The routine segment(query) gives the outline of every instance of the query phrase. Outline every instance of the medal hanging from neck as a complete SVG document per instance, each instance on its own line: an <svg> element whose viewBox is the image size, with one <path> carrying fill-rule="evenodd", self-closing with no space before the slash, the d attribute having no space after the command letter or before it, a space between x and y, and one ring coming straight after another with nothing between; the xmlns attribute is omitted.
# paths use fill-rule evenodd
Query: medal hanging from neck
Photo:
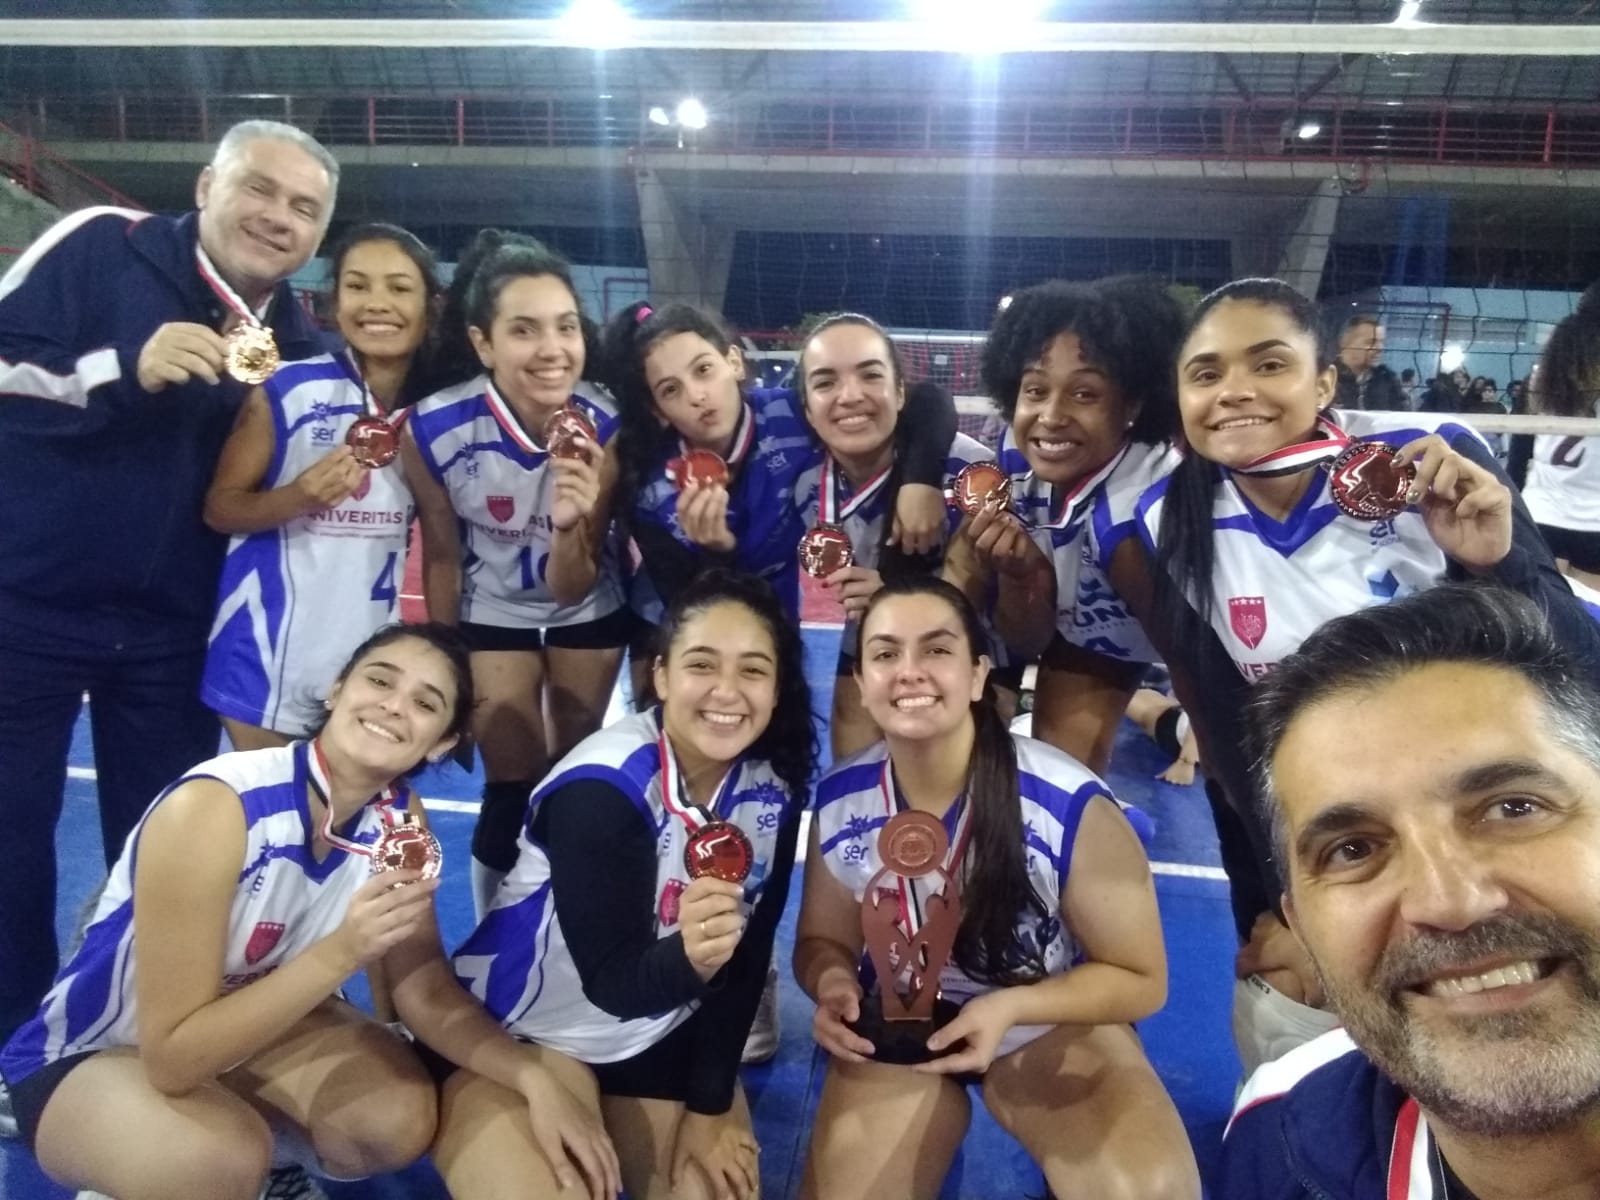
<svg viewBox="0 0 1600 1200"><path fill-rule="evenodd" d="M822 579L850 566L854 560L853 544L842 524L882 491L891 472L892 463L883 467L852 496L841 504L839 496L840 471L831 454L825 457L821 467L818 488L819 523L802 536L798 550L799 565L811 578Z"/></svg>
<svg viewBox="0 0 1600 1200"><path fill-rule="evenodd" d="M961 469L946 497L965 514L974 515L989 507L1008 509L1011 501L1011 479L994 461L972 462Z"/></svg>
<svg viewBox="0 0 1600 1200"><path fill-rule="evenodd" d="M1318 417L1314 436L1308 441L1287 446L1229 470L1236 474L1275 479L1321 465L1329 473L1331 499L1343 514L1358 520L1373 522L1395 517L1409 508L1408 494L1417 476L1414 464L1402 464L1395 449L1379 441L1354 440L1325 414Z"/></svg>
<svg viewBox="0 0 1600 1200"><path fill-rule="evenodd" d="M726 793L731 790L737 766L731 764L718 787L709 810L692 802L664 728L657 737L663 802L670 816L680 820L688 831L683 855L686 874L692 880L708 875L729 883L742 884L754 866L754 850L749 838L738 826L715 815Z"/></svg>
<svg viewBox="0 0 1600 1200"><path fill-rule="evenodd" d="M543 430L544 441L549 454L556 458L580 459L585 456L580 442L585 442L599 448L599 436L593 425L583 413L569 404L556 411L546 423Z"/></svg>
<svg viewBox="0 0 1600 1200"><path fill-rule="evenodd" d="M485 402L496 422L516 446L530 456L543 456L548 452L546 446L542 445L524 429L517 415L490 379L485 382Z"/></svg>
<svg viewBox="0 0 1600 1200"><path fill-rule="evenodd" d="M665 476L681 492L693 481L703 486L713 484L725 487L730 483L732 471L737 468L748 452L754 440L754 424L748 403L741 402L741 410L727 461L712 450L691 447L680 437L680 456L669 459L665 466Z"/></svg>
<svg viewBox="0 0 1600 1200"><path fill-rule="evenodd" d="M1074 527L1092 504L1099 487L1115 471L1130 450L1126 443L1121 449L1099 468L1080 480L1068 490L1053 507L1054 511L1047 527L1061 529Z"/></svg>
<svg viewBox="0 0 1600 1200"><path fill-rule="evenodd" d="M380 469L390 464L398 456L400 431L409 409L402 409L391 418L384 416L352 357L349 364L353 377L362 387L363 413L347 430L345 441L357 463L366 469Z"/></svg>
<svg viewBox="0 0 1600 1200"><path fill-rule="evenodd" d="M334 831L329 775L319 739L313 739L308 757L308 769L312 786L325 805L321 833L324 840L334 847L369 859L371 874L380 874L402 870L417 870L424 880L436 878L442 866L442 849L436 838L413 814L398 812L393 807L399 796L399 789L392 785L367 802L377 804L385 829L371 847L342 837Z"/></svg>
<svg viewBox="0 0 1600 1200"><path fill-rule="evenodd" d="M880 833L877 847L882 866L898 877L900 924L909 945L915 946L924 922L924 904L914 881L930 876L943 875L951 892L948 903L959 904L958 874L970 835L972 807L964 793L956 799L957 813L954 838L947 835L943 821L929 812L901 805L897 794L891 761L885 758L879 785L885 804L886 822ZM903 966L911 972L912 991L920 991L924 985L923 974L931 964L914 961Z"/></svg>
<svg viewBox="0 0 1600 1200"><path fill-rule="evenodd" d="M236 315L237 321L225 336L225 370L235 379L249 386L258 386L266 382L279 367L280 357L272 332L264 326L258 316L224 279L197 240L195 252L199 274L225 306Z"/></svg>

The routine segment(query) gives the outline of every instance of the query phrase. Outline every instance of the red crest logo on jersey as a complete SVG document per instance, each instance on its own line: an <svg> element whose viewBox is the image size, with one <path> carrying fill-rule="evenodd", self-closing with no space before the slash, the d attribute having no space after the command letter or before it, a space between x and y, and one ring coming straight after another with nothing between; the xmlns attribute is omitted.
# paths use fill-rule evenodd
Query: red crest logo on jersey
<svg viewBox="0 0 1600 1200"><path fill-rule="evenodd" d="M369 471L363 471L361 478L351 494L351 498L358 501L364 499L371 490L371 476Z"/></svg>
<svg viewBox="0 0 1600 1200"><path fill-rule="evenodd" d="M1267 628L1267 618L1264 596L1230 598L1228 603L1230 624L1235 635L1250 649L1256 649L1264 638Z"/></svg>
<svg viewBox="0 0 1600 1200"><path fill-rule="evenodd" d="M285 931L284 923L263 921L257 924L251 934L245 949L245 957L248 965L255 965L275 948Z"/></svg>
<svg viewBox="0 0 1600 1200"><path fill-rule="evenodd" d="M667 927L676 925L679 920L680 898L686 886L682 880L670 879L664 886L658 902L658 918L661 925Z"/></svg>
<svg viewBox="0 0 1600 1200"><path fill-rule="evenodd" d="M513 497L504 495L492 495L487 498L487 505L490 515L494 517L497 522L504 523L510 520L513 515L515 507Z"/></svg>

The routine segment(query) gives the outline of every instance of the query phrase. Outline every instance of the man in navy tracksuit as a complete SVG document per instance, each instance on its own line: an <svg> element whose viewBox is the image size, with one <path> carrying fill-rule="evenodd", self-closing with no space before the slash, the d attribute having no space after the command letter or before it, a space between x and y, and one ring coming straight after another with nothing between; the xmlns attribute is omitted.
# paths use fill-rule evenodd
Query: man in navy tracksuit
<svg viewBox="0 0 1600 1200"><path fill-rule="evenodd" d="M1225 1139L1216 1195L1232 1200L1587 1200L1600 1195L1600 691L1529 600L1489 585L1457 584L1341 618L1321 628L1259 685L1249 705L1260 793L1271 820L1285 883L1283 910L1345 1028L1319 1037L1258 1070L1244 1091Z"/></svg>
<svg viewBox="0 0 1600 1200"><path fill-rule="evenodd" d="M337 182L337 164L316 141L288 126L254 121L231 129L197 183L197 211L174 219L113 208L71 214L42 236L0 280L0 1042L35 1011L56 970L54 832L61 809L69 741L84 693L88 692L106 862L114 862L130 829L161 788L218 750L219 726L199 698L199 682L225 541L202 525L202 504L216 460L248 388L225 373L225 331L242 320L258 320L272 330L283 361L321 353L320 337L284 281L308 261L327 228Z"/></svg>

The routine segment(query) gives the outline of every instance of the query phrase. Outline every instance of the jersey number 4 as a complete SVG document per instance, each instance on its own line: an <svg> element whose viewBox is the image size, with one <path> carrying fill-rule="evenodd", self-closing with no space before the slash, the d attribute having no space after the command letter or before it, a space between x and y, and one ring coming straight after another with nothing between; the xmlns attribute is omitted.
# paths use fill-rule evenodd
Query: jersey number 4
<svg viewBox="0 0 1600 1200"><path fill-rule="evenodd" d="M396 601L398 590L396 582L396 572L399 556L397 551L389 554L372 587L370 596L372 600L392 604Z"/></svg>

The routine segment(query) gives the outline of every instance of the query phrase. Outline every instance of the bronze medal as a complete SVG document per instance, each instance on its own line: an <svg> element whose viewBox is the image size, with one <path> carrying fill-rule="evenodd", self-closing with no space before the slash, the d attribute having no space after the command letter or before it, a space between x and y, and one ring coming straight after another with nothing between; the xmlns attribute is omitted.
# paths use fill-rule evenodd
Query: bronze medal
<svg viewBox="0 0 1600 1200"><path fill-rule="evenodd" d="M741 885L751 872L754 862L753 846L744 831L730 822L718 820L707 823L689 835L684 847L684 861L686 872L691 880L706 876Z"/></svg>
<svg viewBox="0 0 1600 1200"><path fill-rule="evenodd" d="M1011 478L993 462L977 462L966 465L955 477L950 499L966 514L976 514L991 505L1001 508L1009 507L1011 496Z"/></svg>
<svg viewBox="0 0 1600 1200"><path fill-rule="evenodd" d="M850 566L853 561L853 547L848 534L839 526L823 524L808 530L799 542L798 555L799 566L811 577L821 579Z"/></svg>
<svg viewBox="0 0 1600 1200"><path fill-rule="evenodd" d="M364 416L355 421L347 431L345 441L352 451L352 455L358 464L367 469L378 469L386 466L396 458L399 452L399 438L395 427L382 417Z"/></svg>
<svg viewBox="0 0 1600 1200"><path fill-rule="evenodd" d="M908 879L920 878L942 869L949 846L949 839L942 821L930 814L919 810L911 809L898 813L886 822L879 835L878 852L884 868L897 876Z"/></svg>
<svg viewBox="0 0 1600 1200"><path fill-rule="evenodd" d="M373 847L371 861L372 874L378 874L401 870L421 870L423 880L435 878L440 872L442 864L442 848L434 835L409 814L400 814L397 822L384 830Z"/></svg>
<svg viewBox="0 0 1600 1200"><path fill-rule="evenodd" d="M548 453L554 457L579 459L584 456L578 444L580 438L597 447L599 443L598 433L584 415L576 409L569 406L558 410L546 423L543 430L543 437Z"/></svg>
<svg viewBox="0 0 1600 1200"><path fill-rule="evenodd" d="M226 334L225 369L235 379L249 386L258 386L266 382L279 367L280 357L272 332L259 324L240 322Z"/></svg>
<svg viewBox="0 0 1600 1200"><path fill-rule="evenodd" d="M1370 441L1358 441L1350 444L1329 465L1331 497L1340 511L1353 518L1365 521L1378 521L1396 516L1408 508L1407 494L1417 475L1414 466L1397 462L1397 452L1386 444Z"/></svg>
<svg viewBox="0 0 1600 1200"><path fill-rule="evenodd" d="M693 448L680 457L675 457L667 462L665 472L668 479L681 491L692 481L702 485L713 484L726 486L730 477L729 469L725 461L713 451Z"/></svg>

